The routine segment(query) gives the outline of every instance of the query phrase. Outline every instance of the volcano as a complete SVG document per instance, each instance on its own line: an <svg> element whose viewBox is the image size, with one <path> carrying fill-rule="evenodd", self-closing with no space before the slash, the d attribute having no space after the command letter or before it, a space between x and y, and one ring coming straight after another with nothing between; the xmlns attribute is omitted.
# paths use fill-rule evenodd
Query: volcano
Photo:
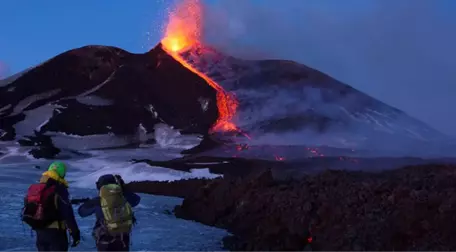
<svg viewBox="0 0 456 252"><path fill-rule="evenodd" d="M19 141L22 145L51 147L50 157L59 152L52 144L57 139L64 148L85 149L115 147L155 142L158 125L165 124L185 134L228 136L230 141L249 146L244 153L254 150L251 146L283 145L306 146L306 154L324 156L330 153L358 150L379 155L426 155L443 156L454 153L454 141L420 121L319 71L295 62L283 60L244 60L227 55L203 43L204 9L200 0L185 0L179 2L170 12L161 42L147 53L133 54L118 48L106 46L87 46L65 52L37 66L0 81L0 140ZM69 147L62 137L96 139L77 147ZM200 144L199 152L213 145L210 140ZM328 147L330 151L321 154L322 148L316 152L313 147ZM304 148L299 147L296 153L302 153Z"/></svg>
<svg viewBox="0 0 456 252"><path fill-rule="evenodd" d="M122 139L122 145L138 143L138 131L148 134L153 133L157 124L166 124L186 134L209 134L223 117L223 95L232 94L236 107L230 118L236 127L253 135L253 141L261 142L272 138L274 142L279 138L290 143L299 141L308 145L326 145L341 148L361 148L387 141L404 143L408 146L418 142L428 145L447 137L408 115L318 71L295 62L280 60L243 60L222 54L211 48L199 45L191 48L180 54L182 58L178 60L159 45L144 54L133 54L118 48L106 46L86 46L65 52L39 65L0 82L0 140L9 141L16 140L24 144L34 146L49 142L53 137L65 135L81 137L104 135L116 139ZM195 67L196 72L183 65L183 61ZM220 87L215 87L207 81L218 83ZM106 143L107 148L115 143Z"/></svg>

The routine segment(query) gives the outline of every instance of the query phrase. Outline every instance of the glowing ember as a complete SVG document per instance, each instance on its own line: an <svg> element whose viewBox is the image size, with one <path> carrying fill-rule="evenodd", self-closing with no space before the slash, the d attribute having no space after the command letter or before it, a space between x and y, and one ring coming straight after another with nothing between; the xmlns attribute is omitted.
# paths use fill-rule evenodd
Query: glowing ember
<svg viewBox="0 0 456 252"><path fill-rule="evenodd" d="M306 149L311 153L314 155L312 156L318 156L322 157L325 155L321 153L320 153L318 149L319 148L311 148L307 147Z"/></svg>
<svg viewBox="0 0 456 252"><path fill-rule="evenodd" d="M169 18L164 37L161 42L165 49L174 54L187 50L198 42L201 36L200 30L201 21L200 21L202 10L199 0L185 0L176 6L176 7L173 11L169 13Z"/></svg>
<svg viewBox="0 0 456 252"><path fill-rule="evenodd" d="M201 36L201 26L202 8L199 0L184 0L178 5L177 5L175 10L169 14L169 21L167 25L164 38L161 42L163 49L177 61L185 67L202 78L212 87L217 91L217 95L216 95L219 117L216 123L211 130L212 132L217 131L239 131L235 124L231 122L231 121L237 110L238 103L234 96L228 93L218 84L203 73L198 70L184 59L180 54L194 47L199 43Z"/></svg>
<svg viewBox="0 0 456 252"><path fill-rule="evenodd" d="M250 147L246 144L240 144L236 145L236 150L239 151L248 150L249 148Z"/></svg>

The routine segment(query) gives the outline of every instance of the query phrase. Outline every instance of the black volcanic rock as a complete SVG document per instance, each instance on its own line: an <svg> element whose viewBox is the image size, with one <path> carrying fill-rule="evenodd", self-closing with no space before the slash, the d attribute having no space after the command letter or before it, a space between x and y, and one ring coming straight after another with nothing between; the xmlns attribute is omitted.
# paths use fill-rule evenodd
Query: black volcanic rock
<svg viewBox="0 0 456 252"><path fill-rule="evenodd" d="M218 117L215 97L217 93L204 80L184 67L161 49L161 44L145 54L132 54L118 48L103 46L88 46L68 51L59 55L36 67L32 68L4 86L0 87L0 127L3 141L34 134L34 131L44 134L55 132L81 136L105 134L109 133L121 136L135 134L140 125L148 132L153 132L155 123L164 123L187 132L205 134ZM209 106L203 108L201 100L209 101Z"/></svg>
<svg viewBox="0 0 456 252"><path fill-rule="evenodd" d="M429 165L425 166L411 166L379 174L375 173L330 171L296 180L278 182L270 171L253 174L245 178L216 179L211 183L199 182L205 184L198 191L185 198L181 206L176 207L175 212L178 217L195 220L205 224L225 228L235 236L224 240L226 248L232 250L275 251L291 250L295 251L308 250L332 251L351 250L391 251L396 250L455 250L456 243L452 236L456 231L456 220L454 216L456 198L454 181L456 177L456 167L448 165ZM165 189L160 187L162 195Z"/></svg>
<svg viewBox="0 0 456 252"><path fill-rule="evenodd" d="M193 169L207 168L210 173L222 175L225 177L243 177L253 173L257 173L266 169L266 167L285 171L285 169L290 169L291 165L287 163L278 161L272 161L257 159L236 158L230 157L216 157L206 156L190 155L186 157L163 161L156 161L144 159L142 160L132 160L133 163L145 163L153 167L163 167L181 171L189 172Z"/></svg>
<svg viewBox="0 0 456 252"><path fill-rule="evenodd" d="M199 144L199 145L187 150L184 150L180 153L183 154L194 154L199 153L216 148L221 146L225 143L224 142L212 137L211 135L205 135Z"/></svg>
<svg viewBox="0 0 456 252"><path fill-rule="evenodd" d="M184 198L193 195L199 190L209 184L214 182L214 180L208 179L188 179L184 180L180 180L172 182L166 181L134 181L127 184L126 185L127 190L137 193L142 193L158 195Z"/></svg>
<svg viewBox="0 0 456 252"><path fill-rule="evenodd" d="M33 136L29 136L18 140L18 143L22 146L33 146L33 147L29 152L33 157L39 159L39 158L50 159L54 158L55 156L61 152L60 149L56 148L53 143L51 137L38 133L40 132L34 132L37 134Z"/></svg>

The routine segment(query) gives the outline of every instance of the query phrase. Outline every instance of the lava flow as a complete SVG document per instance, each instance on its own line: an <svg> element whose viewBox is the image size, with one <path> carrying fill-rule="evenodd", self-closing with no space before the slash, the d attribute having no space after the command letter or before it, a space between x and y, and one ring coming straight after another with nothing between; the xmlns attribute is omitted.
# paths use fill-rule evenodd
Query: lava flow
<svg viewBox="0 0 456 252"><path fill-rule="evenodd" d="M201 24L202 10L200 0L185 0L177 5L174 11L169 13L169 20L166 28L165 35L161 42L162 48L177 61L185 67L205 80L209 85L215 89L217 93L216 97L219 116L217 121L211 130L212 132L219 131L239 131L238 127L232 122L233 117L235 114L237 109L238 103L234 96L226 91L217 83L186 61L180 54L193 48L198 45L201 37Z"/></svg>

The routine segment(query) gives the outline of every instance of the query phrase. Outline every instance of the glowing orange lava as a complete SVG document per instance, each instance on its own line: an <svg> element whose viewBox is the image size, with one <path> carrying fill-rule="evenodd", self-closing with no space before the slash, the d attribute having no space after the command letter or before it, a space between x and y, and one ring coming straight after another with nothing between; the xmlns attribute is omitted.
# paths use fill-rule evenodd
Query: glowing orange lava
<svg viewBox="0 0 456 252"><path fill-rule="evenodd" d="M215 89L217 93L216 97L219 116L218 120L211 130L212 131L238 131L238 127L233 123L231 122L237 110L238 103L234 96L225 91L223 88L210 78L198 70L184 59L180 54L190 49L199 43L201 36L201 28L202 6L199 0L184 0L169 14L169 18L164 37L161 42L163 49L177 61L185 67L199 76L206 81L209 85Z"/></svg>

